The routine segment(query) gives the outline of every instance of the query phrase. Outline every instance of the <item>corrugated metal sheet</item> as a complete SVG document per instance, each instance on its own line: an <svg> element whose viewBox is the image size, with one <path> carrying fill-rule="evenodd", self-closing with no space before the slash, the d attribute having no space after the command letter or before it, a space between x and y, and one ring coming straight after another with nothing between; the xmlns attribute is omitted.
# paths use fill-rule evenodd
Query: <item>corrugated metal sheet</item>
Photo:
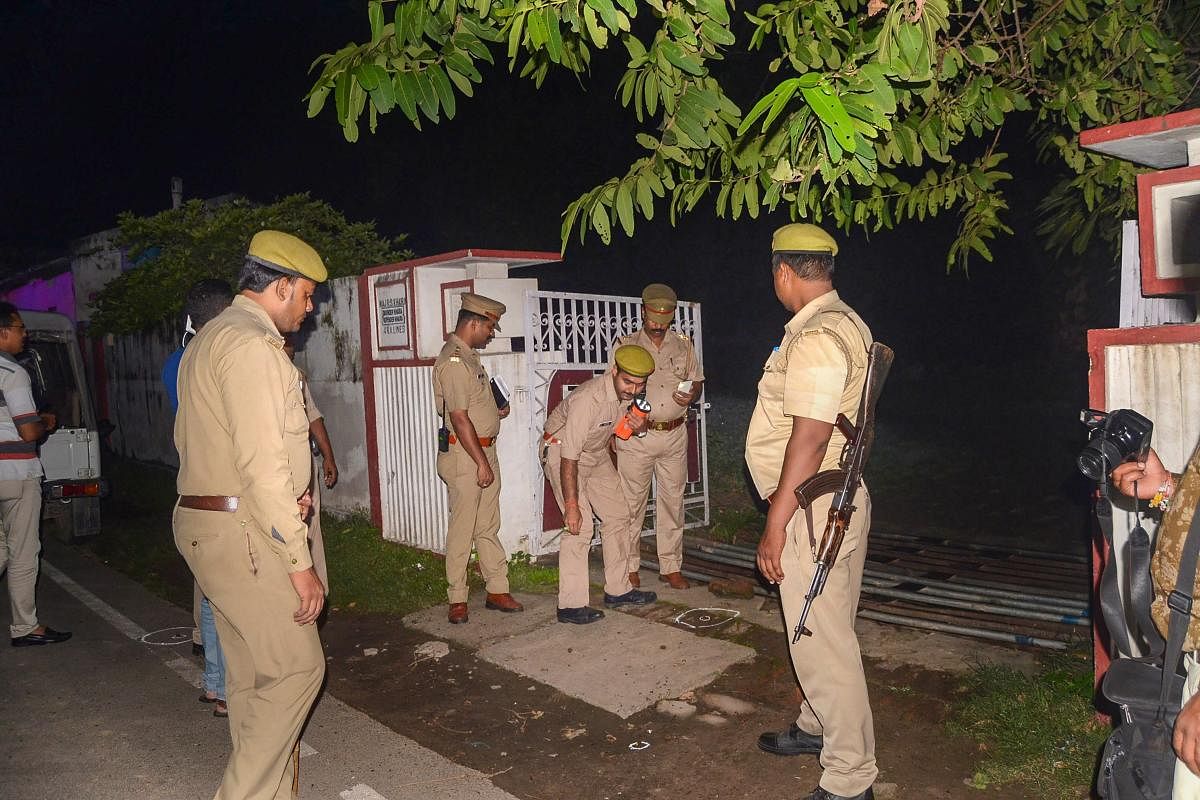
<svg viewBox="0 0 1200 800"><path fill-rule="evenodd" d="M438 418L434 403L431 379L432 367L382 367L375 370L376 435L379 457L380 502L384 538L440 553L445 553L448 504L444 484L436 478L437 437Z"/></svg>

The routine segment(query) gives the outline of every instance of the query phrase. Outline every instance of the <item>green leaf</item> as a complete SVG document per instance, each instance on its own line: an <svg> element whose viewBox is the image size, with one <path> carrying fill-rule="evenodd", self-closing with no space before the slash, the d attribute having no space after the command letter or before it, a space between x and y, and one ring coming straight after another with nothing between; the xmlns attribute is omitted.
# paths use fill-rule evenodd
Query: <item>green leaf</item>
<svg viewBox="0 0 1200 800"><path fill-rule="evenodd" d="M456 112L456 100L452 86L446 73L441 65L434 63L428 69L432 85L443 108L447 119L453 119Z"/></svg>
<svg viewBox="0 0 1200 800"><path fill-rule="evenodd" d="M644 218L648 220L652 219L653 215L653 194L651 189L649 183L644 176L640 176L636 182L636 199L640 210Z"/></svg>
<svg viewBox="0 0 1200 800"><path fill-rule="evenodd" d="M980 64L989 64L999 60L999 55L993 48L983 45L974 44L965 48L964 55L971 61Z"/></svg>
<svg viewBox="0 0 1200 800"><path fill-rule="evenodd" d="M323 86L313 89L310 93L308 100L307 116L310 118L317 116L323 107L330 90L329 86Z"/></svg>
<svg viewBox="0 0 1200 800"><path fill-rule="evenodd" d="M718 45L727 46L736 43L736 36L725 27L711 20L706 20L701 23L700 29L703 36L708 40Z"/></svg>
<svg viewBox="0 0 1200 800"><path fill-rule="evenodd" d="M618 32L619 26L616 10L612 0L586 0L587 6L595 10L607 28L614 34Z"/></svg>
<svg viewBox="0 0 1200 800"><path fill-rule="evenodd" d="M625 233L628 237L632 237L634 232L633 199L627 182L623 181L618 184L614 204L618 218Z"/></svg>
<svg viewBox="0 0 1200 800"><path fill-rule="evenodd" d="M361 64L354 68L355 76L359 84L368 92L373 90L377 87L381 77L386 79L386 73L382 68L372 64Z"/></svg>
<svg viewBox="0 0 1200 800"><path fill-rule="evenodd" d="M789 81L784 81L776 91L776 95L771 107L762 124L761 130L764 134L772 123L779 115L783 110L799 88L800 79L793 79Z"/></svg>
<svg viewBox="0 0 1200 800"><path fill-rule="evenodd" d="M415 73L416 85L419 93L417 100L418 106L425 115L435 124L439 121L437 93L427 72L423 71Z"/></svg>
<svg viewBox="0 0 1200 800"><path fill-rule="evenodd" d="M462 94L467 97L473 97L473 84L467 77L457 71L452 69L448 69L447 74L449 79L458 90Z"/></svg>
<svg viewBox="0 0 1200 800"><path fill-rule="evenodd" d="M607 245L611 242L611 232L609 216L602 203L597 199L591 210L591 220L593 229L598 233L603 243Z"/></svg>
<svg viewBox="0 0 1200 800"><path fill-rule="evenodd" d="M393 82L397 104L409 120L419 125L417 114L417 103L420 96L420 91L414 74L410 72L397 72Z"/></svg>
<svg viewBox="0 0 1200 800"><path fill-rule="evenodd" d="M648 134L642 133L635 134L635 139L637 142L648 150L652 151L656 150L659 144L658 140Z"/></svg>
<svg viewBox="0 0 1200 800"><path fill-rule="evenodd" d="M853 153L855 149L854 128L847 112L837 95L827 86L822 85L814 88L801 88L805 99L832 136L843 150Z"/></svg>
<svg viewBox="0 0 1200 800"><path fill-rule="evenodd" d="M703 118L692 105L681 101L676 110L674 121L676 128L690 139L695 146L706 147L710 144L710 139L705 129Z"/></svg>
<svg viewBox="0 0 1200 800"><path fill-rule="evenodd" d="M370 24L372 44L376 44L381 41L384 23L384 18L381 0L370 0L368 7L368 15Z"/></svg>
<svg viewBox="0 0 1200 800"><path fill-rule="evenodd" d="M335 105L338 122L344 126L347 119L350 92L350 88L353 81L351 75L347 70L337 76L335 91Z"/></svg>
<svg viewBox="0 0 1200 800"><path fill-rule="evenodd" d="M546 47L551 60L559 64L561 60L563 43L557 15L553 10L547 8L542 11L542 23L547 32Z"/></svg>
<svg viewBox="0 0 1200 800"><path fill-rule="evenodd" d="M583 7L583 14L587 31L589 35L596 47L602 49L606 47L608 36L608 30L601 26L594 9L590 6Z"/></svg>
<svg viewBox="0 0 1200 800"><path fill-rule="evenodd" d="M882 67L876 63L863 65L860 71L870 82L872 89L869 96L882 113L889 115L894 114L897 108L895 92Z"/></svg>
<svg viewBox="0 0 1200 800"><path fill-rule="evenodd" d="M387 113L391 111L395 104L394 90L391 78L385 73L377 84L376 88L369 91L373 109L377 109L379 113ZM371 131L374 132L374 126Z"/></svg>
<svg viewBox="0 0 1200 800"><path fill-rule="evenodd" d="M700 11L715 21L723 25L728 25L730 21L728 10L726 8L724 0L696 0L695 6Z"/></svg>
<svg viewBox="0 0 1200 800"><path fill-rule="evenodd" d="M467 78L474 83L482 83L482 77L469 58L463 52L456 50L449 50L444 55L445 64L448 69L461 75Z"/></svg>
<svg viewBox="0 0 1200 800"><path fill-rule="evenodd" d="M516 13L512 19L512 25L509 31L508 40L507 54L510 61L515 60L517 53L521 46L522 42L522 33L528 13Z"/></svg>
<svg viewBox="0 0 1200 800"><path fill-rule="evenodd" d="M693 55L685 53L676 42L666 40L661 43L660 49L670 63L682 71L695 76L702 76L706 73L702 62Z"/></svg>

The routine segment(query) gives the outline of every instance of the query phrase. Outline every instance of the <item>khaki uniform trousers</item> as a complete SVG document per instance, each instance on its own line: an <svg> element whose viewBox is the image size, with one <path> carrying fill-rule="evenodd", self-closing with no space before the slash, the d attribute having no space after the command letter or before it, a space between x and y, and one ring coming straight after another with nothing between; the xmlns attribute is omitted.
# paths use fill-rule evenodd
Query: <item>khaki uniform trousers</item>
<svg viewBox="0 0 1200 800"><path fill-rule="evenodd" d="M226 689L233 750L215 798L219 800L284 800L292 797L294 747L324 678L325 660L316 625L297 626L292 617L300 603L280 558L268 549L254 522L242 511L231 513L176 508L174 514L175 542L211 604L226 664Z"/></svg>
<svg viewBox="0 0 1200 800"><path fill-rule="evenodd" d="M437 473L447 485L450 510L445 557L449 603L465 603L468 599L467 569L471 551L474 545L488 594L508 593L507 556L498 538L500 523L499 499L501 480L495 445L483 448L496 479L485 489L477 485L477 466L460 444L451 444L449 451L437 455Z"/></svg>
<svg viewBox="0 0 1200 800"><path fill-rule="evenodd" d="M652 475L655 481L655 526L660 574L670 574L681 570L683 557L684 491L687 474L687 425L682 425L671 431L648 431L644 437L632 437L619 445L618 464L623 494L630 511L628 573L640 570L640 541Z"/></svg>
<svg viewBox="0 0 1200 800"><path fill-rule="evenodd" d="M814 602L805 626L813 632L789 647L793 670L806 698L796 723L803 731L824 737L820 760L823 771L819 786L836 795L851 796L864 792L877 777L872 713L854 624L859 600L871 515L871 502L864 485L856 494L856 506L838 558L829 574L823 592ZM810 505L811 515L800 509L791 519L781 564L785 576L780 592L789 644L815 570L809 536L819 545L833 497L825 494Z"/></svg>
<svg viewBox="0 0 1200 800"><path fill-rule="evenodd" d="M39 567L40 541L40 517L42 505L41 477L33 477L25 479L0 481L0 516L4 522L0 529L0 575L6 571L11 608L10 637L17 638L29 634L38 627L35 596Z"/></svg>
<svg viewBox="0 0 1200 800"><path fill-rule="evenodd" d="M578 536L562 531L559 547L559 568L560 572L558 608L579 608L589 605L589 586L588 557L592 536L592 515L600 519L600 524L605 581L604 591L611 595L625 594L632 589L628 574L628 539L626 535L629 510L620 488L620 479L606 451L598 454L585 453L579 462L578 475L578 501L583 522ZM560 509L565 511L561 482L561 448L557 445L543 446L543 468L552 488Z"/></svg>

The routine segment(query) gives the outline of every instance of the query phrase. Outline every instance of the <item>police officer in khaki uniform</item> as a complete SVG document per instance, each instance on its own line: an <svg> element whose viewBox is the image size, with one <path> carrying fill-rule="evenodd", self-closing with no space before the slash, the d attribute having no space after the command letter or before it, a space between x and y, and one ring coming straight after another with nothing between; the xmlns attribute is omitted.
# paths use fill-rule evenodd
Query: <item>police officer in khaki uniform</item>
<svg viewBox="0 0 1200 800"><path fill-rule="evenodd" d="M651 354L656 366L646 382L646 398L651 407L646 435L614 440L623 493L631 510L629 537L629 578L634 587L640 586L640 535L645 516L651 477L655 478L655 523L660 579L675 589L686 589L691 585L681 574L683 554L684 490L687 477L687 428L688 406L699 397L703 389L704 377L691 341L683 334L670 330L677 302L676 292L667 285L655 282L643 290L643 328L638 332L619 338L615 345L638 345Z"/></svg>
<svg viewBox="0 0 1200 800"><path fill-rule="evenodd" d="M789 640L815 569L815 551L822 537L832 497L826 494L800 514L794 489L821 470L836 468L846 438L833 426L839 412L855 420L859 408L872 336L868 328L832 287L836 243L826 232L811 224L790 224L779 229L772 238L774 285L777 297L792 315L781 341L766 362L746 440L745 457L756 488L771 503L756 559L760 572L779 587ZM798 719L784 732L763 734L757 743L762 750L781 755L819 754L823 771L820 784L806 800L869 800L877 773L872 718L858 643L853 626L859 599L871 512L870 498L864 485L855 498L857 507L823 592L813 605L806 625L813 633L790 645L793 668L805 697Z"/></svg>
<svg viewBox="0 0 1200 800"><path fill-rule="evenodd" d="M604 603L608 607L655 602L657 594L632 588L628 572L628 505L623 496L611 446L615 424L625 416L632 400L643 388L655 365L652 356L642 347L630 345L616 349L613 367L578 386L555 407L545 422L541 461L565 520L565 527L560 540L559 561L560 574L557 619L563 623L588 624L603 617L603 611L589 607L588 553L590 548L593 515L600 520L605 578ZM633 434L645 430L645 420L630 421Z"/></svg>
<svg viewBox="0 0 1200 800"><path fill-rule="evenodd" d="M453 624L468 622L468 596L467 567L473 545L486 583L485 608L510 613L523 611L523 606L509 594L506 553L498 538L500 523L499 497L501 485L495 446L501 420L509 414L509 407L498 409L488 375L476 350L484 348L493 339L506 308L502 303L477 294L464 293L455 331L448 338L433 367L432 380L436 406L450 432L448 450L437 455L437 472L448 487L450 510L445 561L448 584L448 621Z"/></svg>
<svg viewBox="0 0 1200 800"><path fill-rule="evenodd" d="M226 662L226 685L233 750L216 796L217 800L263 800L293 797L299 734L324 677L325 661L315 624L324 604L324 587L313 569L307 539L311 461L306 417L299 374L283 351L283 334L297 331L312 308L311 296L328 272L316 251L293 235L264 230L253 237L239 279L239 293L231 306L206 325L185 351L178 378L180 402L175 425L175 442L181 460L177 483L180 496L173 521L176 544L212 605Z"/></svg>

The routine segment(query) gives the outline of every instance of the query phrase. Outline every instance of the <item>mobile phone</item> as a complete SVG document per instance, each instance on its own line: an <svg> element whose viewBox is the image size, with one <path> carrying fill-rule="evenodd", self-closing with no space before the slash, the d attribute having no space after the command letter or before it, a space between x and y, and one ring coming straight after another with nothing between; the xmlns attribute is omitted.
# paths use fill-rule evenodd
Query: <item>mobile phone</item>
<svg viewBox="0 0 1200 800"><path fill-rule="evenodd" d="M693 388L693 380L682 380L677 385L676 391L682 394L690 394Z"/></svg>

